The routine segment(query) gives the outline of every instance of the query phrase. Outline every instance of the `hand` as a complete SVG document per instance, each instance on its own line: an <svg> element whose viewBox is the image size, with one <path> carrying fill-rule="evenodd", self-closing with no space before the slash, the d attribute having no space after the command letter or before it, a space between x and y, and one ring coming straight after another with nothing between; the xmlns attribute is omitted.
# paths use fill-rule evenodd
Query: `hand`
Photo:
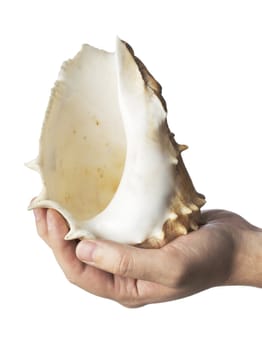
<svg viewBox="0 0 262 350"><path fill-rule="evenodd" d="M96 295L114 300L128 307L136 307L151 303L168 301L188 296L205 289L216 286L235 284L244 284L262 287L262 232L234 213L218 210L206 211L202 216L203 225L199 230L178 238L160 249L143 249L102 240L90 241L65 241L64 237L68 231L67 225L63 218L55 211L51 209L34 209L38 234L49 245L68 280L85 290Z"/></svg>

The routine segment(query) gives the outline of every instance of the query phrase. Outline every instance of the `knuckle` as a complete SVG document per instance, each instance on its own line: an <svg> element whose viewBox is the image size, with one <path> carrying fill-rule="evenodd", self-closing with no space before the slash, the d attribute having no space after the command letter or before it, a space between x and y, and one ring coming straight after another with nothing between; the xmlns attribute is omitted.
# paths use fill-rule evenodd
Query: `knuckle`
<svg viewBox="0 0 262 350"><path fill-rule="evenodd" d="M135 279L131 278L127 278L120 276L115 276L114 283L115 281L115 287L114 300L120 304L121 305L127 308L137 308L145 305L147 302L143 297L143 295L141 295L137 286L137 282Z"/></svg>
<svg viewBox="0 0 262 350"><path fill-rule="evenodd" d="M131 255L125 253L120 256L120 259L118 264L117 273L122 276L127 276L133 271L134 267L134 261Z"/></svg>
<svg viewBox="0 0 262 350"><path fill-rule="evenodd" d="M127 300L119 303L126 308L131 309L139 308L140 307L144 306L144 303L140 303L136 301L132 300Z"/></svg>
<svg viewBox="0 0 262 350"><path fill-rule="evenodd" d="M125 295L123 296L118 298L117 302L121 305L125 307L130 309L137 308L144 306L146 304L141 298L137 297L134 295Z"/></svg>

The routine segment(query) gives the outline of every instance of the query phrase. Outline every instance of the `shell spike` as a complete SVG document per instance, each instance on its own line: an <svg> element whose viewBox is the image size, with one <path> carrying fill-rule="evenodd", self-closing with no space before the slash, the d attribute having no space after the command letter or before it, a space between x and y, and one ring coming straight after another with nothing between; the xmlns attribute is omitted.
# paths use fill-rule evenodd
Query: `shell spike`
<svg viewBox="0 0 262 350"><path fill-rule="evenodd" d="M95 236L86 230L80 229L75 229L71 228L70 230L64 238L65 240L84 239L95 239Z"/></svg>
<svg viewBox="0 0 262 350"><path fill-rule="evenodd" d="M179 144L178 147L179 152L181 153L189 148L188 147L188 146L183 144Z"/></svg>
<svg viewBox="0 0 262 350"><path fill-rule="evenodd" d="M39 165L38 158L37 158L29 162L27 162L26 161L25 166L28 167L28 168L38 172L40 172L40 167Z"/></svg>

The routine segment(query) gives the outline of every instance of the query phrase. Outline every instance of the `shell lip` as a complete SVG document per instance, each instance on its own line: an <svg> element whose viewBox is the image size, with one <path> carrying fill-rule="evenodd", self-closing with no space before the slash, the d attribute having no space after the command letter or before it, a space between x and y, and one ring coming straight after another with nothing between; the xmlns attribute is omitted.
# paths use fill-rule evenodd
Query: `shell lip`
<svg viewBox="0 0 262 350"><path fill-rule="evenodd" d="M30 169L35 171L40 172L40 167L38 162L38 158L37 158L35 159L34 159L28 162L24 163L25 166Z"/></svg>

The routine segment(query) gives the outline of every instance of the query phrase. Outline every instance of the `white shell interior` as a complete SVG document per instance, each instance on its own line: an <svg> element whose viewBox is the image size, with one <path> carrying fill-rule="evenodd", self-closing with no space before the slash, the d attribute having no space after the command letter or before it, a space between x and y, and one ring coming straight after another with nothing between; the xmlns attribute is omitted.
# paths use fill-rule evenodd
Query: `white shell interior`
<svg viewBox="0 0 262 350"><path fill-rule="evenodd" d="M116 68L113 55L98 50L94 51L91 47L85 45L75 61L67 63L67 67L62 70L55 94L55 101L51 101L49 118L45 121L42 138L40 158L40 165L45 183L46 191L45 197L50 198L69 212L75 220L85 220L94 216L108 205L118 187L123 170L126 150L126 143L118 100Z"/></svg>

